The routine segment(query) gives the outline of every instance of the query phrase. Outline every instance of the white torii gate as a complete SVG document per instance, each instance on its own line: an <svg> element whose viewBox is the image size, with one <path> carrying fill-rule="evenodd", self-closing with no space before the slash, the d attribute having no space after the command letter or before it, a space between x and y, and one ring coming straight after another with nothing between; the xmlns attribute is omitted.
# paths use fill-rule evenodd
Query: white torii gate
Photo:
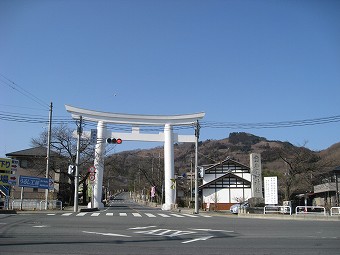
<svg viewBox="0 0 340 255"><path fill-rule="evenodd" d="M165 203L162 207L163 210L170 210L175 203L175 190L171 188L172 183L171 179L174 179L174 143L181 142L195 142L195 135L180 135L173 133L173 126L192 124L203 118L205 114L204 112L192 114L176 115L148 115L124 114L101 112L74 107L69 105L65 105L67 111L71 114L74 119L80 119L97 122L97 141L95 149L95 154L94 165L96 169L94 188L93 193L94 199L92 207L103 208L104 206L101 201L102 195L102 190L104 166L104 156L106 143L106 139L113 137L128 141L141 141L164 142L164 175ZM132 124L132 129L131 133L120 133L107 131L106 123L121 124ZM139 132L139 126L160 126L164 124L164 133L154 134L143 134Z"/></svg>

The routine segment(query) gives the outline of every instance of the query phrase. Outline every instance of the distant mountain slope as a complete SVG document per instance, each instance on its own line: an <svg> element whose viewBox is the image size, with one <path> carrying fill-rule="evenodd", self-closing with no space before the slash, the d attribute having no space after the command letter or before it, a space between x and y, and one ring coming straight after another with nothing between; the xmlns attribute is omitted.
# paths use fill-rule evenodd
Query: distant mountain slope
<svg viewBox="0 0 340 255"><path fill-rule="evenodd" d="M320 174L326 171L331 170L340 164L340 143L335 144L327 149L319 152L312 151L302 147L297 147L288 142L276 141L270 141L265 138L242 132L235 132L230 134L228 138L217 140L208 140L199 142L198 166L213 164L221 161L229 157L245 165L249 165L249 157L250 153L261 153L263 176L282 176L286 175L287 165L280 157L283 149L292 151L292 155L285 155L288 157L294 157L297 150L302 149L306 152L312 154L322 162L322 166L320 170ZM109 156L106 163L115 174L124 179L124 187L127 188L127 183L131 183L142 176L146 182L163 182L163 146L145 150L136 150L119 153ZM194 144L185 143L185 144L174 144L175 164L175 174L182 175L193 170L195 149ZM304 185L301 189L307 189Z"/></svg>

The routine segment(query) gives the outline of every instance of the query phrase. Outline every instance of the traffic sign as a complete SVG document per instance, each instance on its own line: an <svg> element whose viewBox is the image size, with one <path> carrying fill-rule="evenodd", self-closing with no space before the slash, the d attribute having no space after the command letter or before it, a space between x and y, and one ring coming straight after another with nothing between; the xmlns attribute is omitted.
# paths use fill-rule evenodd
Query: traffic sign
<svg viewBox="0 0 340 255"><path fill-rule="evenodd" d="M89 179L92 185L94 183L95 179L95 172L96 170L95 166L91 166L88 170L89 174L90 172L89 177Z"/></svg>
<svg viewBox="0 0 340 255"><path fill-rule="evenodd" d="M17 184L17 172L19 165L19 160L12 159L11 166L11 171L12 173L8 181L8 183L12 186L16 186Z"/></svg>
<svg viewBox="0 0 340 255"><path fill-rule="evenodd" d="M18 185L17 184L17 179L15 174L11 174L9 180L8 181L9 185L14 186Z"/></svg>
<svg viewBox="0 0 340 255"><path fill-rule="evenodd" d="M88 171L88 172L93 173L95 173L96 168L93 166L91 166Z"/></svg>
<svg viewBox="0 0 340 255"><path fill-rule="evenodd" d="M19 165L19 160L12 159L11 165L11 169L12 171L16 171Z"/></svg>
<svg viewBox="0 0 340 255"><path fill-rule="evenodd" d="M91 129L90 138L90 143L92 144L96 144L97 142L97 129Z"/></svg>

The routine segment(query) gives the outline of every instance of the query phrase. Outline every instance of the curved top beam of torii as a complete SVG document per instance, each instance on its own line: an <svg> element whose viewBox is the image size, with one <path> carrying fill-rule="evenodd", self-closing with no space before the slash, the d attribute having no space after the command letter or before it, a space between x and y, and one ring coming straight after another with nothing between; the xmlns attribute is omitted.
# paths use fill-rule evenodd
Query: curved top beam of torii
<svg viewBox="0 0 340 255"><path fill-rule="evenodd" d="M105 123L127 124L138 125L163 125L167 124L174 125L182 125L195 123L198 119L202 119L205 115L205 112L191 114L173 115L146 115L130 114L112 113L104 112L89 110L71 106L69 105L65 105L67 111L71 113L74 119L79 119L81 115L84 120L93 121L101 121Z"/></svg>

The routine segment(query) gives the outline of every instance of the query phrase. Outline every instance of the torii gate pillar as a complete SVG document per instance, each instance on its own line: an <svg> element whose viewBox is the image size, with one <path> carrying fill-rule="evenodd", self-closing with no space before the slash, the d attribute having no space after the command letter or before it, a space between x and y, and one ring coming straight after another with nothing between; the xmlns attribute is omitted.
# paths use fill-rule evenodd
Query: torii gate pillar
<svg viewBox="0 0 340 255"><path fill-rule="evenodd" d="M172 179L174 179L174 152L173 133L172 128L170 124L166 124L164 128L164 181L165 181L164 185L165 195L165 203L162 208L164 210L170 210L172 206L172 205L176 203L175 198L175 190L176 189L172 188L173 182L172 184Z"/></svg>
<svg viewBox="0 0 340 255"><path fill-rule="evenodd" d="M103 181L104 165L104 157L106 144L105 143L106 135L107 131L105 122L99 121L97 125L97 141L95 149L95 154L94 165L96 170L95 177L95 181L94 183L92 193L93 191L93 206L90 204L92 208L103 208L104 206L102 202L102 185Z"/></svg>

